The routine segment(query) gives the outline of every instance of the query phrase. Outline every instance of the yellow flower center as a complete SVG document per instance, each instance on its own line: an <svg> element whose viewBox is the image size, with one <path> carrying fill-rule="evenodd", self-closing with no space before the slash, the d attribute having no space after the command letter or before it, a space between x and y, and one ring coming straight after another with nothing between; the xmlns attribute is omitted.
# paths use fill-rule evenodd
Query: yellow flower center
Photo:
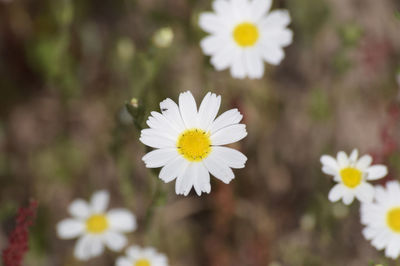
<svg viewBox="0 0 400 266"><path fill-rule="evenodd" d="M133 266L151 266L151 264L149 260L145 259L140 259L138 260L137 260Z"/></svg>
<svg viewBox="0 0 400 266"><path fill-rule="evenodd" d="M387 212L387 225L394 231L398 233L400 233L400 206L395 208L394 208Z"/></svg>
<svg viewBox="0 0 400 266"><path fill-rule="evenodd" d="M95 234L99 234L104 232L109 226L108 220L106 216L101 214L97 214L93 215L86 220L86 228L89 233Z"/></svg>
<svg viewBox="0 0 400 266"><path fill-rule="evenodd" d="M341 170L340 173L341 179L342 177L343 184L350 188L354 188L358 186L361 182L362 178L362 173L361 171L357 169L352 167L348 167Z"/></svg>
<svg viewBox="0 0 400 266"><path fill-rule="evenodd" d="M192 162L197 162L201 161L207 157L211 151L211 142L209 133L208 133L203 130L194 128L195 129L190 129L185 131L178 137L177 146L178 152L186 159Z"/></svg>
<svg viewBox="0 0 400 266"><path fill-rule="evenodd" d="M233 37L236 42L238 45L243 47L252 46L256 43L259 38L259 32L257 26L252 23L246 22L244 22L236 26L233 32Z"/></svg>

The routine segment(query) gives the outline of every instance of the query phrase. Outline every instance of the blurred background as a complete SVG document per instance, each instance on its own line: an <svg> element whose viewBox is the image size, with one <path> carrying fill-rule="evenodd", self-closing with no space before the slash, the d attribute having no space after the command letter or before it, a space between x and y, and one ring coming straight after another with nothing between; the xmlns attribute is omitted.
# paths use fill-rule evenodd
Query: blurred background
<svg viewBox="0 0 400 266"><path fill-rule="evenodd" d="M201 51L198 43L205 35L197 25L198 13L211 10L211 1L179 0L86 0L0 0L0 249L5 248L19 206L25 206L32 197L39 202L38 216L30 234L30 248L23 265L38 266L113 265L118 254L108 252L88 262L78 262L73 257L74 240L58 240L55 230L56 223L68 216L67 205L78 196L87 199L96 189L108 189L111 194L111 207L125 207L135 213L139 222L138 230L129 235L130 243L155 247L169 257L171 266L197 266L376 265L400 265L385 258L362 237L357 201L348 208L341 203L331 204L326 196L333 184L332 178L321 173L319 159L322 154L335 155L340 149L350 153L353 148L374 155L374 163L386 163L389 168L389 176L383 181L400 178L400 134L399 85L396 80L400 64L400 2L396 0L275 0L273 8L287 8L292 16L293 44L286 49L286 58L279 67L268 66L262 80L236 80L230 77L229 71L216 72ZM167 97L177 100L180 91L191 90L199 102L208 90L222 95L222 111L235 107L241 110L250 135L235 146L249 158L245 169L235 170L236 177L228 186L213 178L211 194L198 197L192 192L188 197L176 196L173 183L165 184L140 161L146 149L138 140L138 128L151 110L159 110L158 103ZM135 109L139 105L136 121L128 113L125 104Z"/></svg>

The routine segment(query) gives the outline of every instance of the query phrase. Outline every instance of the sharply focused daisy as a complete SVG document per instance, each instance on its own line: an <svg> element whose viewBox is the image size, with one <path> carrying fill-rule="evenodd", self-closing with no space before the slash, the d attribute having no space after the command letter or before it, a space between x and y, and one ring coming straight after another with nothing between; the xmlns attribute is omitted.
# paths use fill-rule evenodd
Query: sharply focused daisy
<svg viewBox="0 0 400 266"><path fill-rule="evenodd" d="M386 188L379 186L375 186L375 201L372 203L362 203L360 208L361 222L366 226L363 231L363 235L367 240L371 240L372 245L379 250L385 249L385 255L396 260L400 254L400 184L396 181L391 181L386 184Z"/></svg>
<svg viewBox="0 0 400 266"><path fill-rule="evenodd" d="M374 190L372 185L367 182L368 181L376 180L384 177L387 173L387 167L383 165L375 165L371 166L372 158L370 155L365 155L358 159L358 152L355 148L349 157L342 151L338 152L336 159L327 155L321 156L322 170L326 174L334 176L334 181L339 182L331 190L328 197L330 201L334 202L343 199L343 202L347 205L352 203L355 197L362 202L371 202L374 196Z"/></svg>
<svg viewBox="0 0 400 266"><path fill-rule="evenodd" d="M272 0L214 0L213 5L214 13L210 12L202 13L199 18L199 24L202 29L211 35L202 40L200 44L204 53L211 56L211 63L218 71L230 68L232 77L242 79L246 77L253 79L258 79L262 77L264 72L264 61L276 66L281 62L285 55L282 48L288 46L292 41L292 31L286 27L290 24L291 20L289 13L285 10L277 10L269 12L272 4Z"/></svg>
<svg viewBox="0 0 400 266"><path fill-rule="evenodd" d="M137 246L132 246L126 249L126 257L120 257L117 259L116 266L168 266L168 262L167 257L163 254L158 253L154 248L141 248Z"/></svg>
<svg viewBox="0 0 400 266"><path fill-rule="evenodd" d="M99 191L94 193L89 203L81 199L77 199L72 202L69 207L69 213L74 217L60 221L57 226L57 232L59 237L63 239L70 239L80 237L76 244L74 253L75 257L81 260L86 260L99 255L104 251L104 244L113 251L120 251L127 244L127 240L123 233L131 232L136 229L136 218L132 213L125 209L113 209L106 212L109 200L109 195L107 191Z"/></svg>
<svg viewBox="0 0 400 266"><path fill-rule="evenodd" d="M234 178L234 174L231 168L243 168L247 159L242 153L231 148L221 146L239 141L247 135L246 126L238 123L243 119L241 113L236 109L229 110L216 118L221 102L221 97L209 92L204 98L198 110L194 98L190 92L180 93L179 100L179 107L175 102L168 98L160 103L161 113L151 111L151 115L146 122L150 128L142 130L140 139L144 144L157 149L146 154L142 159L148 168L155 168L162 167L159 176L164 182L170 182L176 178L175 189L177 194L188 195L193 186L198 196L203 192L209 193L211 189L210 180L210 173L225 183L229 183Z"/></svg>

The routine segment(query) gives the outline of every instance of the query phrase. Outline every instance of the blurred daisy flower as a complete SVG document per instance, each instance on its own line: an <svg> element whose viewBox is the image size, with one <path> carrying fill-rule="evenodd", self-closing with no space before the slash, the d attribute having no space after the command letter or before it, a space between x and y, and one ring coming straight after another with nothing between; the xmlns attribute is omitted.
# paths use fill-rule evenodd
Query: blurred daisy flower
<svg viewBox="0 0 400 266"><path fill-rule="evenodd" d="M386 184L386 188L379 186L375 186L375 201L371 203L362 203L360 208L361 222L366 226L363 231L363 235L367 240L371 240L372 245L379 250L385 249L385 255L390 258L397 259L400 254L400 184L396 181L391 181Z"/></svg>
<svg viewBox="0 0 400 266"><path fill-rule="evenodd" d="M376 180L382 178L387 175L387 167L383 165L375 165L371 166L372 158L370 155L365 155L358 159L358 153L357 149L354 149L349 157L342 151L338 152L336 159L327 155L323 155L320 160L322 164L322 171L326 174L334 176L334 181L339 182L331 190L328 197L330 201L335 202L342 198L344 204L348 205L352 203L355 197L361 202L372 202L374 195L374 189L372 185L367 182L368 181Z"/></svg>
<svg viewBox="0 0 400 266"><path fill-rule="evenodd" d="M69 213L74 217L63 220L57 224L57 232L59 237L63 239L70 239L80 237L76 244L74 254L77 259L86 260L99 255L104 251L104 244L113 251L120 251L127 245L127 240L123 233L131 232L136 229L136 218L132 213L125 209L113 209L107 212L106 211L109 201L109 193L106 191L99 191L94 193L89 203L81 199L77 199L72 202L69 207Z"/></svg>
<svg viewBox="0 0 400 266"><path fill-rule="evenodd" d="M140 139L143 144L157 149L146 154L142 159L148 168L155 168L162 167L158 177L165 182L170 182L176 178L175 189L177 194L188 195L193 186L198 196L203 192L207 193L211 192L210 173L227 184L235 177L231 168L243 168L247 159L241 152L230 148L221 146L239 141L247 135L246 125L238 123L243 119L238 109L231 109L216 118L221 102L221 97L209 92L202 101L198 110L193 96L189 91L179 94L179 107L175 102L168 98L160 103L161 113L151 111L151 115L146 122L150 128L142 130Z"/></svg>
<svg viewBox="0 0 400 266"><path fill-rule="evenodd" d="M289 13L285 10L277 10L269 12L272 4L272 0L217 0L213 2L214 12L206 12L201 14L199 18L199 24L202 29L211 35L202 40L200 45L204 53L211 56L211 63L218 71L230 68L232 77L242 79L246 77L253 79L258 79L262 77L264 73L264 61L276 66L281 62L285 55L282 48L292 44L292 31L286 27L290 24L291 20Z"/></svg>
<svg viewBox="0 0 400 266"><path fill-rule="evenodd" d="M154 248L141 248L137 246L132 246L126 249L126 257L120 257L117 259L116 266L168 266L168 262L167 257L163 254L158 253Z"/></svg>

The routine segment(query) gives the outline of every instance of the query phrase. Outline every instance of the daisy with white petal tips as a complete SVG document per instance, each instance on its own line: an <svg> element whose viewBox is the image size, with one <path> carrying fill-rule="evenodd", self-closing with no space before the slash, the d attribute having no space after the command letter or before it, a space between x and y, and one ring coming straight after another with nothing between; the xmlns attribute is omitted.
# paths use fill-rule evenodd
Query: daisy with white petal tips
<svg viewBox="0 0 400 266"><path fill-rule="evenodd" d="M198 110L193 96L189 91L179 94L179 107L175 102L168 98L160 103L161 113L151 111L151 116L147 119L147 124L150 128L142 130L140 139L142 143L156 149L146 154L142 159L148 168L155 168L162 167L158 177L167 183L176 179L175 190L177 194L188 195L193 186L198 196L203 192L207 193L211 192L210 173L227 184L235 177L231 168L243 168L247 159L241 152L230 148L221 146L239 141L247 135L246 125L238 123L243 119L240 113L236 108L225 112L216 118L221 102L221 97L209 92L204 98Z"/></svg>
<svg viewBox="0 0 400 266"><path fill-rule="evenodd" d="M371 240L372 245L379 250L385 249L385 255L390 258L397 259L400 254L400 185L398 181L391 181L386 184L386 188L379 186L375 186L375 201L372 203L362 203L360 208L361 222L365 227L363 231L363 235L367 240Z"/></svg>
<svg viewBox="0 0 400 266"><path fill-rule="evenodd" d="M232 77L241 79L248 77L251 79L260 79L264 73L264 61L277 66L283 59L285 55L283 48L291 44L293 32L287 28L291 21L288 11L284 10L277 10L269 12L272 4L272 0L216 0L212 3L214 12L207 12L200 14L199 21L199 26L210 35L203 39L200 44L204 54L211 56L211 63L216 70L220 71L229 68L231 73Z"/></svg>
<svg viewBox="0 0 400 266"><path fill-rule="evenodd" d="M168 266L168 262L167 257L163 254L158 253L155 249L150 247L148 248L141 248L137 246L132 246L126 249L126 257L119 257L116 262L116 266Z"/></svg>
<svg viewBox="0 0 400 266"><path fill-rule="evenodd" d="M371 166L372 158L370 155L365 155L358 159L358 153L357 149L354 149L349 157L342 151L338 152L336 159L328 155L321 156L322 170L326 174L334 176L334 181L338 182L331 190L328 196L330 201L335 202L342 198L344 204L348 205L352 203L355 197L361 202L372 202L374 195L374 190L372 185L367 182L368 181L376 180L382 178L387 175L387 167L383 165L375 165Z"/></svg>
<svg viewBox="0 0 400 266"><path fill-rule="evenodd" d="M57 224L57 232L59 237L63 239L68 239L79 238L76 244L74 252L75 257L80 260L87 260L99 255L103 252L105 244L111 251L120 251L127 245L127 239L123 233L133 232L136 228L136 218L132 213L125 209L112 209L106 212L109 201L109 193L105 190L94 193L89 203L81 199L77 199L72 202L69 207L69 213L74 217L63 220Z"/></svg>

